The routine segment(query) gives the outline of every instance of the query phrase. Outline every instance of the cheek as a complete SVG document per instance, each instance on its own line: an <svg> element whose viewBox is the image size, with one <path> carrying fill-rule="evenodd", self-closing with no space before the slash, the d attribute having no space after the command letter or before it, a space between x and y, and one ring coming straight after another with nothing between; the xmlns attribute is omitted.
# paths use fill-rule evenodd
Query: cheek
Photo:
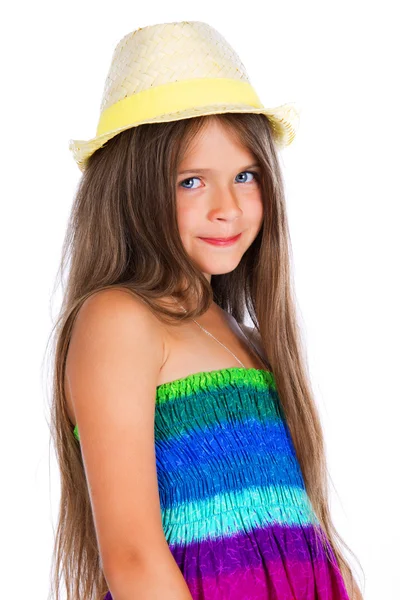
<svg viewBox="0 0 400 600"><path fill-rule="evenodd" d="M176 209L177 213L177 220L179 228L183 230L189 229L194 224L198 221L198 216L195 211L194 207L182 202L177 201Z"/></svg>
<svg viewBox="0 0 400 600"><path fill-rule="evenodd" d="M198 224L198 217L197 219L194 211L187 207L179 207L177 210L177 220L178 228L181 238L184 240L187 235L195 231L196 221Z"/></svg>
<svg viewBox="0 0 400 600"><path fill-rule="evenodd" d="M251 207L251 220L252 220L254 224L258 224L261 225L263 221L264 213L264 208L262 199L261 194L255 197Z"/></svg>

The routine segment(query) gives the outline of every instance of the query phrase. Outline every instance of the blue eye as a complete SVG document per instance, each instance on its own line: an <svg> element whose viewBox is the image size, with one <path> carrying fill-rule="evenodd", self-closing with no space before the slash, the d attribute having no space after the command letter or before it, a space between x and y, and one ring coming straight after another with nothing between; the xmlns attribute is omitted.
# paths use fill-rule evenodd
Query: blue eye
<svg viewBox="0 0 400 600"><path fill-rule="evenodd" d="M192 181L196 179L200 179L197 177L191 177L186 179L182 181L181 181L179 185L183 187L185 189L195 189L197 188L190 187L188 188L182 185L183 184L186 182L188 182Z"/></svg>
<svg viewBox="0 0 400 600"><path fill-rule="evenodd" d="M244 171L238 174L241 175L244 173L251 173L249 174L253 175L255 181L257 179L258 175L258 174L252 171Z"/></svg>
<svg viewBox="0 0 400 600"><path fill-rule="evenodd" d="M181 184L192 181L196 179L200 180L199 179L198 177L191 177L183 180L178 184L185 189L198 189L195 187L186 187ZM259 180L259 176L258 173L251 171L244 171L240 173L237 175L241 175L245 173L250 173L255 178L249 182L250 183L251 183L255 180ZM239 183L249 183L248 182L247 180L245 181L239 181Z"/></svg>

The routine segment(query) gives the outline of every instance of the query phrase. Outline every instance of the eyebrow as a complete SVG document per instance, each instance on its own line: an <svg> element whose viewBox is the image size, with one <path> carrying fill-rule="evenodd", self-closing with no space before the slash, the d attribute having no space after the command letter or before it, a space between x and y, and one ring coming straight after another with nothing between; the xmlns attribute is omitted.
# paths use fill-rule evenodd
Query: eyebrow
<svg viewBox="0 0 400 600"><path fill-rule="evenodd" d="M213 171L213 169L207 168L193 168L191 169L183 170L178 173L180 175L187 173L195 172L200 173L208 173ZM244 167L240 170L240 172L253 168L260 168L260 164L259 163L255 163Z"/></svg>

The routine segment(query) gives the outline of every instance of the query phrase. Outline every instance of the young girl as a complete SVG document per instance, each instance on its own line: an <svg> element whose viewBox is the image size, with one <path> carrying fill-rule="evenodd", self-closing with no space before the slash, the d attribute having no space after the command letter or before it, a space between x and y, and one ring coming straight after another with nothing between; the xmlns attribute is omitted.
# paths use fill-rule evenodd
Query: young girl
<svg viewBox="0 0 400 600"><path fill-rule="evenodd" d="M83 174L74 203L63 251L62 267L70 260L66 290L57 329L54 382L53 431L61 475L61 503L55 548L53 585L57 600L62 576L71 600L188 600L342 600L363 598L340 546L346 546L333 525L329 509L326 459L321 425L311 391L297 319L291 280L289 233L278 151L294 139L298 115L293 104L267 109L260 102L235 51L215 29L202 22L176 22L143 27L125 36L117 45L106 81L97 136L89 141L70 141L74 157ZM254 327L243 324L247 309Z"/></svg>

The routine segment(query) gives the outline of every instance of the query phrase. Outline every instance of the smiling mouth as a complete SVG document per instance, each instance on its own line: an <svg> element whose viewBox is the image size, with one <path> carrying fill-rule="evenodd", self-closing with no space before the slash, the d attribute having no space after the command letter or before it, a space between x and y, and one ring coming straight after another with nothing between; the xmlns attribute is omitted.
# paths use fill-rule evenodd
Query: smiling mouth
<svg viewBox="0 0 400 600"><path fill-rule="evenodd" d="M225 242L230 241L240 236L242 234L240 233L233 236L227 237L200 237L200 239L212 240L216 241L220 241Z"/></svg>
<svg viewBox="0 0 400 600"><path fill-rule="evenodd" d="M241 233L237 234L239 235L233 237L227 238L205 238L199 237L199 239L207 243L211 244L215 246L230 246L236 243L239 239L241 235Z"/></svg>

